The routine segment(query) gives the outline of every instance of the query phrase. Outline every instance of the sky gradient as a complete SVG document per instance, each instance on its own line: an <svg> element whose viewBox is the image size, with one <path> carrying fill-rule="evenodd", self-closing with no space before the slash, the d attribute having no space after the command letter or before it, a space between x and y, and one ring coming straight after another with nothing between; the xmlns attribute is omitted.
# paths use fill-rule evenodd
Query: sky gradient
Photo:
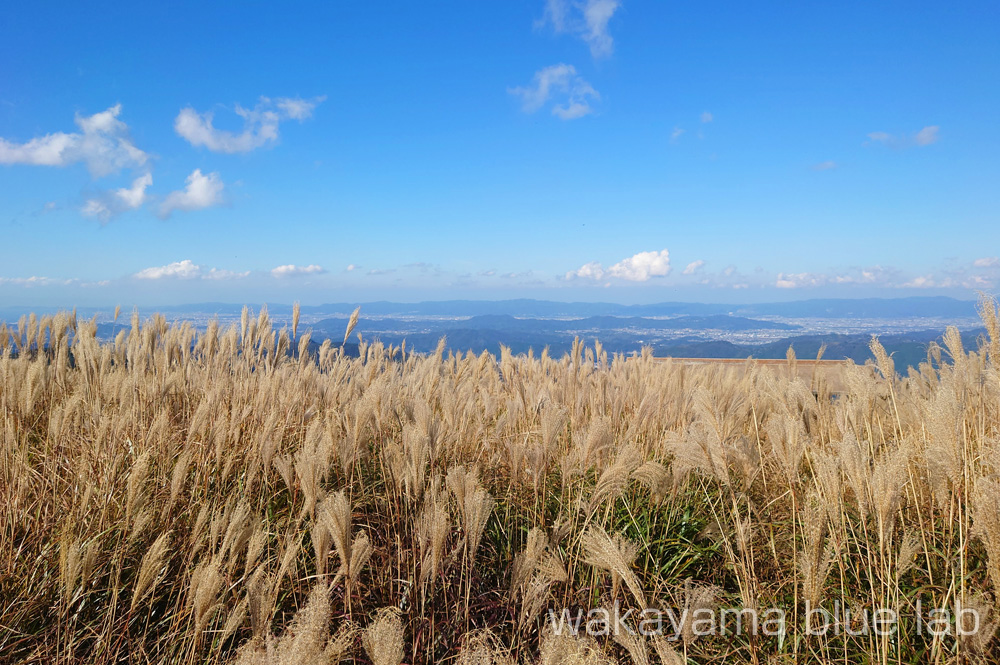
<svg viewBox="0 0 1000 665"><path fill-rule="evenodd" d="M559 300L748 302L834 296L974 295L1000 284L1000 12L995 3L838 3L834 5L537 0L512 2L248 4L213 7L201 3L20 5L4 8L0 30L0 304L60 306L197 302L320 302L530 297Z"/></svg>

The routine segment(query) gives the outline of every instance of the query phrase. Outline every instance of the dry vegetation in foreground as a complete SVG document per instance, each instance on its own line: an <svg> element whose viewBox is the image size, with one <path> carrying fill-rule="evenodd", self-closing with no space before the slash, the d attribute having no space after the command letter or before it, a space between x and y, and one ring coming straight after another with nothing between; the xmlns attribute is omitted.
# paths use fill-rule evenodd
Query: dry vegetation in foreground
<svg viewBox="0 0 1000 665"><path fill-rule="evenodd" d="M275 331L264 312L224 331L214 324L204 333L154 317L105 344L95 339L96 325L68 315L24 320L16 329L0 328L0 661L44 663L487 663L736 662L942 663L997 660L992 612L1000 582L1000 329L995 302L981 303L989 336L978 350L965 351L953 328L920 368L901 378L876 340L871 364L843 366L844 393L832 399L821 375L803 381L790 355L788 368L688 366L641 357L609 359L599 345L564 356L412 355L404 349L361 343L361 358L349 358L328 342L313 356L298 329ZM607 607L617 601L623 608L782 607L790 612L785 636L699 636L685 623L678 638L554 636L545 626L546 609ZM803 609L838 599L856 608L897 608L902 618L895 635L808 635ZM926 607L976 607L988 618L974 636L921 634L911 620L917 599Z"/></svg>

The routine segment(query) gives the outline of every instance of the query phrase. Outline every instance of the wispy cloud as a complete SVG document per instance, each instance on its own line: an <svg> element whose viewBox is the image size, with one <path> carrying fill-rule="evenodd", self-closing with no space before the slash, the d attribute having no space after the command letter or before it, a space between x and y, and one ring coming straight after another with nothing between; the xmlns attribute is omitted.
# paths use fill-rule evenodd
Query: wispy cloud
<svg viewBox="0 0 1000 665"><path fill-rule="evenodd" d="M302 275L319 274L327 272L322 266L313 264L311 265L300 266L293 264L288 264L279 266L271 270L272 277L280 278L298 276ZM354 266L348 266L348 270L352 270Z"/></svg>
<svg viewBox="0 0 1000 665"><path fill-rule="evenodd" d="M776 287L785 289L800 288L810 286L818 286L826 283L826 277L823 275L817 275L806 272L800 273L778 273L775 284Z"/></svg>
<svg viewBox="0 0 1000 665"><path fill-rule="evenodd" d="M149 159L149 155L134 145L129 135L127 125L117 118L121 112L121 105L117 104L104 111L90 116L75 115L75 123L80 131L72 133L54 132L20 144L0 137L0 164L19 164L62 167L83 162L94 177L102 177L126 168L145 166Z"/></svg>
<svg viewBox="0 0 1000 665"><path fill-rule="evenodd" d="M551 113L563 120L579 118L592 112L591 102L600 98L599 93L585 80L576 73L576 69L571 65L560 63L542 69L535 73L531 86L508 88L508 93L520 99L523 111L532 114L552 101Z"/></svg>
<svg viewBox="0 0 1000 665"><path fill-rule="evenodd" d="M249 276L249 271L237 272L213 268L207 269L186 259L161 266L146 268L134 274L133 278L141 280L154 280L171 279L188 280L201 279L214 280L237 279Z"/></svg>
<svg viewBox="0 0 1000 665"><path fill-rule="evenodd" d="M200 169L195 169L186 179L185 189L172 192L164 199L160 207L159 213L162 218L168 218L175 210L186 211L192 211L218 205L224 203L224 184L216 171L206 175L202 173Z"/></svg>
<svg viewBox="0 0 1000 665"><path fill-rule="evenodd" d="M978 275L974 275L964 279L962 286L973 289L981 289L992 288L996 285L996 280Z"/></svg>
<svg viewBox="0 0 1000 665"><path fill-rule="evenodd" d="M703 123L710 123L713 121L714 117L712 113L705 110L700 116L700 121Z"/></svg>
<svg viewBox="0 0 1000 665"><path fill-rule="evenodd" d="M985 257L974 260L973 265L979 268L995 267L1000 266L1000 258L993 256L995 257Z"/></svg>
<svg viewBox="0 0 1000 665"><path fill-rule="evenodd" d="M798 273L778 273L773 286L785 289L803 289L828 286L875 287L891 289L954 289L959 288L972 289L991 288L996 280L987 275L968 273L968 267L938 271L933 271L916 275L906 274L900 269L876 265L866 268L853 268L848 270L825 273L802 272Z"/></svg>
<svg viewBox="0 0 1000 665"><path fill-rule="evenodd" d="M818 171L826 171L835 169L839 166L835 162L831 160L827 160L813 165L811 170Z"/></svg>
<svg viewBox="0 0 1000 665"><path fill-rule="evenodd" d="M531 279L535 276L535 272L531 270L525 270L527 271L511 272L504 273L499 275L500 278L506 280L527 280Z"/></svg>
<svg viewBox="0 0 1000 665"><path fill-rule="evenodd" d="M596 261L585 264L575 271L570 271L565 275L566 279L581 278L585 279L600 280L607 278L614 278L636 282L644 282L656 277L666 276L670 271L669 251L665 249L660 251L641 252L622 260L605 269L601 263Z"/></svg>
<svg viewBox="0 0 1000 665"><path fill-rule="evenodd" d="M776 287L785 289L804 288L832 285L861 285L895 287L902 286L903 274L897 269L876 265L865 268L853 268L828 274L812 272L790 273L778 273L775 283Z"/></svg>
<svg viewBox="0 0 1000 665"><path fill-rule="evenodd" d="M690 263L686 266L682 272L683 275L693 275L702 268L705 264L705 260L697 260Z"/></svg>
<svg viewBox="0 0 1000 665"><path fill-rule="evenodd" d="M81 212L84 216L97 218L102 222L106 222L116 215L126 211L140 208L147 200L146 189L152 185L153 179L151 174L147 173L135 179L130 187L117 189L87 200L81 208Z"/></svg>
<svg viewBox="0 0 1000 665"><path fill-rule="evenodd" d="M927 126L922 129L915 135L914 140L918 146L926 146L934 143L938 141L939 126Z"/></svg>
<svg viewBox="0 0 1000 665"><path fill-rule="evenodd" d="M938 284L931 275L924 275L915 277L911 280L902 284L902 288L933 288L939 285Z"/></svg>
<svg viewBox="0 0 1000 665"><path fill-rule="evenodd" d="M10 278L0 277L0 285L12 285L26 287L39 286L64 285L69 285L77 281L70 279L60 279L38 276L32 276L25 278Z"/></svg>
<svg viewBox="0 0 1000 665"><path fill-rule="evenodd" d="M67 287L71 286L85 288L93 288L107 286L112 283L108 280L94 281L88 281L77 278L55 278L40 276L33 276L24 278L10 278L0 277L0 286L14 286L26 288L54 286L61 287Z"/></svg>
<svg viewBox="0 0 1000 665"><path fill-rule="evenodd" d="M925 127L912 135L895 135L880 131L874 132L868 134L866 144L879 144L898 149L914 146L923 147L938 142L940 126L934 125Z"/></svg>
<svg viewBox="0 0 1000 665"><path fill-rule="evenodd" d="M535 23L537 28L550 24L555 32L572 34L583 40L589 47L593 58L609 57L614 51L614 43L608 29L610 20L621 5L620 0L584 0L580 2L570 2L570 0L547 0L544 14L541 20Z"/></svg>
<svg viewBox="0 0 1000 665"><path fill-rule="evenodd" d="M311 99L287 98L270 99L263 96L254 109L247 109L237 104L234 112L243 118L244 127L240 134L214 128L214 114L210 111L199 113L191 107L183 108L174 121L175 132L194 146L202 146L214 152L231 153L245 153L277 141L279 137L279 126L281 122L290 119L301 121L309 118L317 105L324 101L325 96Z"/></svg>
<svg viewBox="0 0 1000 665"><path fill-rule="evenodd" d="M274 101L276 107L289 118L301 121L310 118L314 109L327 98L324 96L320 96L312 99L294 98L279 98Z"/></svg>
<svg viewBox="0 0 1000 665"><path fill-rule="evenodd" d="M671 143L676 143L679 138L685 133L684 129L675 126L671 133L670 138Z"/></svg>

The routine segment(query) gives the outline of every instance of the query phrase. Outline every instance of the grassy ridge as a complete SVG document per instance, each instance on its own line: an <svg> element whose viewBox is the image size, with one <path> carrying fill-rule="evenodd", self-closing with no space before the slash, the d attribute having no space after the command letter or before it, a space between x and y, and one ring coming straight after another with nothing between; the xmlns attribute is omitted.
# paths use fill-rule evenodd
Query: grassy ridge
<svg viewBox="0 0 1000 665"><path fill-rule="evenodd" d="M296 329L274 331L266 313L225 330L212 324L204 334L153 316L101 344L94 324L68 315L26 319L14 330L0 325L0 662L427 663L938 662L995 660L993 605L1000 574L1000 334L995 303L982 303L987 339L971 352L952 328L931 363L898 377L892 359L873 341L874 363L844 366L845 393L832 400L821 376L805 381L792 368L687 366L643 356L627 360L578 343L564 356L409 354L406 350L361 342L356 359L328 340L317 349ZM674 635L555 635L547 626L547 609L586 611L617 605L624 609L784 608L789 618L783 634L700 635L689 613ZM839 600L859 609L893 608L901 617L895 634L817 634L805 609ZM983 620L976 632L929 635L914 622L917 599L924 607L975 608Z"/></svg>

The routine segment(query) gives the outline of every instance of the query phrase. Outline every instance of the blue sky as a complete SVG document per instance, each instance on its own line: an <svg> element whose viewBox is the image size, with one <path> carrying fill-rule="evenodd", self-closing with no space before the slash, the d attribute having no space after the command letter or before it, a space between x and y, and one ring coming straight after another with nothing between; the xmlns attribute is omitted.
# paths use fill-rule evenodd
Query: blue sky
<svg viewBox="0 0 1000 665"><path fill-rule="evenodd" d="M951 295L970 298L1000 281L1000 12L995 3L802 3L691 3L602 0L521 0L504 2L224 4L22 4L4 8L0 41L0 303L24 305L169 304L194 301L271 302L533 297L563 300L745 302L835 296Z"/></svg>

